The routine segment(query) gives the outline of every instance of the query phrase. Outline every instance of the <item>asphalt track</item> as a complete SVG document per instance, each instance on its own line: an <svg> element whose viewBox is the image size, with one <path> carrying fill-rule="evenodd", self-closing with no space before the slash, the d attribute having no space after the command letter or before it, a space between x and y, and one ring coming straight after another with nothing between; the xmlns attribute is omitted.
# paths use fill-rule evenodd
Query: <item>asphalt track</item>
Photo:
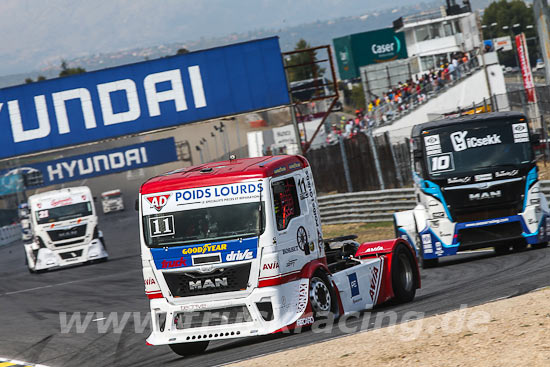
<svg viewBox="0 0 550 367"><path fill-rule="evenodd" d="M137 333L132 319L116 333L111 326L106 334L98 332L98 321L92 321L84 333L76 333L74 327L70 333L61 333L60 312L72 313L103 312L106 317L115 311L121 319L125 312L137 312L144 317L148 312L148 301L144 293L138 244L137 215L133 210L99 217L110 255L109 262L70 268L36 275L29 274L26 268L21 242L0 247L0 357L54 366L206 366L223 364L344 335L340 328L332 328L330 332L317 333L310 330L297 334L272 336L211 343L204 355L184 359L174 354L167 346L153 347L144 345L149 329ZM496 256L490 251L462 255L446 259L438 268L422 271L422 288L412 303L401 305L388 305L349 320L346 325L351 328L361 325L372 328L376 316L384 312L395 311L400 322L407 311L421 312L427 316L456 309L464 305L473 306L497 299L516 296L550 284L550 248L500 256ZM94 320L102 315L95 314Z"/></svg>

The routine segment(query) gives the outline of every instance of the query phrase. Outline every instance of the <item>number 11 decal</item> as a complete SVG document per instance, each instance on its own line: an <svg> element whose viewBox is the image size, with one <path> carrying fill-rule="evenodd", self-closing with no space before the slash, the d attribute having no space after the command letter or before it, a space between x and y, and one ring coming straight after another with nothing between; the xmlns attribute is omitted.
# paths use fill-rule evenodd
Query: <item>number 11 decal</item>
<svg viewBox="0 0 550 367"><path fill-rule="evenodd" d="M149 228L151 237L157 237L171 235L175 235L174 226L174 216L170 215L169 216L155 217L149 219Z"/></svg>

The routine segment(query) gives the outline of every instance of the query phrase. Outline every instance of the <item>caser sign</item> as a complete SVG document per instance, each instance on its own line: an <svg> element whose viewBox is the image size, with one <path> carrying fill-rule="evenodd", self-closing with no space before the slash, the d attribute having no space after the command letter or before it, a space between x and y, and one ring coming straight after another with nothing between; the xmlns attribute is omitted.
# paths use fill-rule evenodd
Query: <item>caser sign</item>
<svg viewBox="0 0 550 367"><path fill-rule="evenodd" d="M4 130L0 137L0 158L13 156L174 126L213 118L282 105L289 103L286 79L277 37L259 40L128 65L62 78L8 88L0 89L0 123Z"/></svg>

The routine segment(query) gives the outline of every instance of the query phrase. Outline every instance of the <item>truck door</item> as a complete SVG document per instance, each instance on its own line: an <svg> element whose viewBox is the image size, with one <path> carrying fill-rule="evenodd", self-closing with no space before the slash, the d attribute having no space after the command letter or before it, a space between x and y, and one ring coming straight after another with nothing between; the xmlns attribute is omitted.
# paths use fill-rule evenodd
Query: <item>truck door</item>
<svg viewBox="0 0 550 367"><path fill-rule="evenodd" d="M274 225L276 236L277 248L277 252L280 269L280 274L288 273L300 270L304 264L316 257L314 242L316 233L312 233L312 229L307 220L308 209L304 199L300 200L298 184L300 179L299 174L295 173L294 175L281 178L273 179L271 185L275 225ZM266 268L263 264L262 269Z"/></svg>

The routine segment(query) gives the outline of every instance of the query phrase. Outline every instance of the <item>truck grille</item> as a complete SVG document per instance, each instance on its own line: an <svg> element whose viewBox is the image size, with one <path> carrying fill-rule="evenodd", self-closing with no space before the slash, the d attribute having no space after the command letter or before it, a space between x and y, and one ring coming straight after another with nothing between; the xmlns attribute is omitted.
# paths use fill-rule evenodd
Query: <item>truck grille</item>
<svg viewBox="0 0 550 367"><path fill-rule="evenodd" d="M80 225L73 227L69 229L51 230L47 232L51 240L55 242L79 237L83 237L86 233L86 229L87 225L85 223L84 225Z"/></svg>
<svg viewBox="0 0 550 367"><path fill-rule="evenodd" d="M231 307L202 311L176 313L174 317L174 323L177 330L201 327L208 327L244 323L253 321L251 316L246 306L233 306Z"/></svg>
<svg viewBox="0 0 550 367"><path fill-rule="evenodd" d="M520 222L511 222L505 223L481 227L459 229L458 238L461 247L478 244L485 244L489 245L493 242L521 238L523 230Z"/></svg>
<svg viewBox="0 0 550 367"><path fill-rule="evenodd" d="M82 256L83 250L76 250L78 251L73 251L62 253L59 254L63 260L74 259L78 258L78 257Z"/></svg>
<svg viewBox="0 0 550 367"><path fill-rule="evenodd" d="M218 269L211 273L189 272L177 272L179 273L169 272L163 274L170 291L174 297L183 297L203 295L236 291L247 289L251 265L249 263Z"/></svg>
<svg viewBox="0 0 550 367"><path fill-rule="evenodd" d="M456 217L452 218L459 223L470 222L489 219L506 217L516 215L522 210L515 205L511 207L501 208L487 208L479 207L470 212L461 211L457 211Z"/></svg>

